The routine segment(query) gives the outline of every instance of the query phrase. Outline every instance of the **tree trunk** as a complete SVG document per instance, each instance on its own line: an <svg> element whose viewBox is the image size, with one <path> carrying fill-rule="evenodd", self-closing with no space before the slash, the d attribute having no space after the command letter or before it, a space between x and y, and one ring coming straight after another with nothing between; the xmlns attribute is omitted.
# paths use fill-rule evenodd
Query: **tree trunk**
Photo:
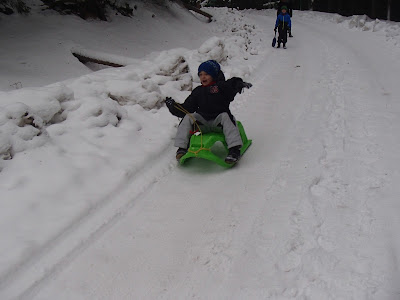
<svg viewBox="0 0 400 300"><path fill-rule="evenodd" d="M211 22L212 20L212 15L209 14L197 8L186 3L182 2L183 6L189 10L195 11L195 12L200 14L208 18L208 21Z"/></svg>
<svg viewBox="0 0 400 300"><path fill-rule="evenodd" d="M390 21L391 19L391 0L388 0L387 13L387 20Z"/></svg>
<svg viewBox="0 0 400 300"><path fill-rule="evenodd" d="M341 14L343 14L343 5L342 0L338 0L337 3L337 8L336 8L338 13Z"/></svg>
<svg viewBox="0 0 400 300"><path fill-rule="evenodd" d="M375 0L371 0L370 3L371 7L370 5L370 15L369 15L372 19L376 19L377 13L376 15L376 11Z"/></svg>
<svg viewBox="0 0 400 300"><path fill-rule="evenodd" d="M332 0L328 0L327 11L328 12L333 12L333 7L332 4L333 6L332 2L334 2Z"/></svg>

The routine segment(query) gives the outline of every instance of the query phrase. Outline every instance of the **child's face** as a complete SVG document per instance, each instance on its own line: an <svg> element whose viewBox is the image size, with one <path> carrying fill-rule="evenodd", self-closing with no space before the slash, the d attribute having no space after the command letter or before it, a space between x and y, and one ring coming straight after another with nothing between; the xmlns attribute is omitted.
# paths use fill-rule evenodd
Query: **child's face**
<svg viewBox="0 0 400 300"><path fill-rule="evenodd" d="M208 74L204 71L201 71L199 74L200 81L203 86L206 86L212 83L213 81L213 80L212 76Z"/></svg>
<svg viewBox="0 0 400 300"><path fill-rule="evenodd" d="M282 9L282 13L285 14L286 13L286 9Z"/></svg>

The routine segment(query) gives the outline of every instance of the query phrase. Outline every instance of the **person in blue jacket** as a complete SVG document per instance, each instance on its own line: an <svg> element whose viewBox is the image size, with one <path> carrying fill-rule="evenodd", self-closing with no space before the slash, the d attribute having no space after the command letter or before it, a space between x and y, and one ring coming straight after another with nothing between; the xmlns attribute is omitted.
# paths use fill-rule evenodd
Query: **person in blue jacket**
<svg viewBox="0 0 400 300"><path fill-rule="evenodd" d="M286 49L287 38L287 34L291 27L291 19L288 13L287 12L287 8L286 6L282 6L281 12L278 16L276 20L274 31L276 32L278 30L279 34L278 39L277 48L280 48L280 44L283 43L283 48Z"/></svg>
<svg viewBox="0 0 400 300"><path fill-rule="evenodd" d="M290 0L280 0L280 1L277 6L277 16L281 13L282 7L285 6L287 7L287 12L292 20L293 16L292 1ZM289 37L293 37L293 36L291 32L291 27L288 31Z"/></svg>

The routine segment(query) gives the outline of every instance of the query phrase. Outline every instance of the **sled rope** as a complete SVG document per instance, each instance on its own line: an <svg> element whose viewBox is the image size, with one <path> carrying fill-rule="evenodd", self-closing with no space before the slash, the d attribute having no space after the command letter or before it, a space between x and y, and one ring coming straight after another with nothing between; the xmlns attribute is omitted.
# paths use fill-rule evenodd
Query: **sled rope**
<svg viewBox="0 0 400 300"><path fill-rule="evenodd" d="M200 147L197 151L193 151L189 149L191 148L189 146L188 152L194 153L196 156L200 151L204 150L211 151L211 150L212 149L203 147L203 134L200 127L197 122L197 121L190 112L185 109L181 104L177 103L175 103L175 107L187 115L192 119L193 123L193 125L197 127L197 128L200 133L201 142L200 143Z"/></svg>

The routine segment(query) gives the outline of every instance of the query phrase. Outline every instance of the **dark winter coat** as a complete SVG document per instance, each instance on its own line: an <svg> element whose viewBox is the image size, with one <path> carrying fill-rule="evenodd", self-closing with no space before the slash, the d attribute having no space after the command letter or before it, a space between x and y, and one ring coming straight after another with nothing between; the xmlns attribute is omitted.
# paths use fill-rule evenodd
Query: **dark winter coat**
<svg viewBox="0 0 400 300"><path fill-rule="evenodd" d="M290 16L291 18L292 16L292 8L291 1L285 0L287 1L281 1L278 3L277 10L277 16L281 13L282 7L285 6L288 8L287 12Z"/></svg>
<svg viewBox="0 0 400 300"><path fill-rule="evenodd" d="M198 112L204 119L208 120L215 119L220 114L225 112L228 113L232 120L234 120L229 108L230 103L234 100L235 95L243 90L243 81L241 78L235 77L225 81L224 75L221 71L219 78L222 79L208 86L199 86L194 89L181 106L190 113ZM171 113L176 116L182 118L186 115L175 106L170 107L168 107Z"/></svg>

